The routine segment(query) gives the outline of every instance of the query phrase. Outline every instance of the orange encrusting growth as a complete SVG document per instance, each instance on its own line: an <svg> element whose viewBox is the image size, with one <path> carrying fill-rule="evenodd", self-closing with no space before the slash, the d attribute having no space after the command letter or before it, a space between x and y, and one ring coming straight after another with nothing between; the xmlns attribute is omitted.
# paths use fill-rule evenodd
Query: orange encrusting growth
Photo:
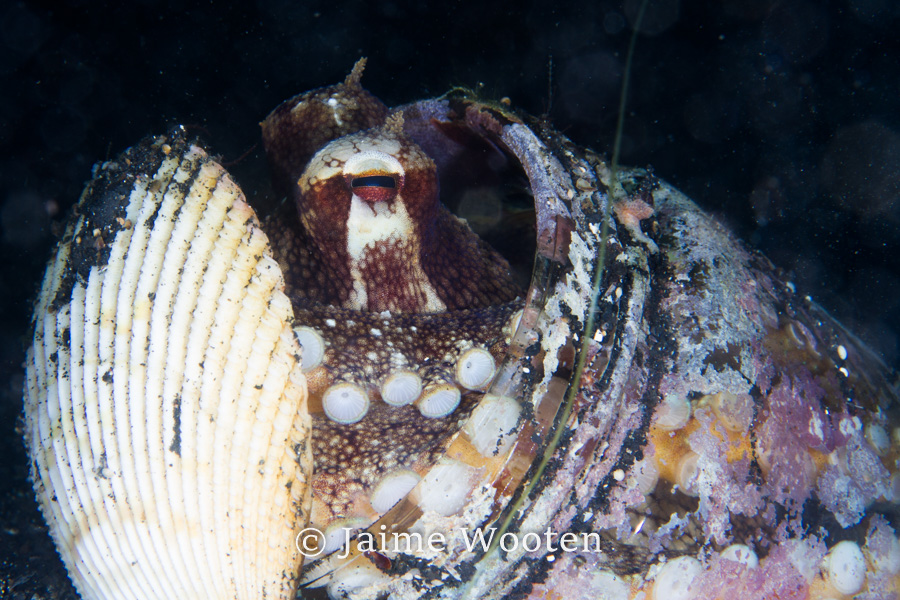
<svg viewBox="0 0 900 600"><path fill-rule="evenodd" d="M650 427L648 437L655 452L653 457L661 478L674 483L678 481L679 462L689 453L694 451L689 441L691 436L703 426L707 432L722 442L725 459L730 463L753 456L749 431L735 431L725 426L722 420L713 411L705 408L698 408L684 427L676 430L669 430L655 424ZM696 403L703 407L705 397Z"/></svg>

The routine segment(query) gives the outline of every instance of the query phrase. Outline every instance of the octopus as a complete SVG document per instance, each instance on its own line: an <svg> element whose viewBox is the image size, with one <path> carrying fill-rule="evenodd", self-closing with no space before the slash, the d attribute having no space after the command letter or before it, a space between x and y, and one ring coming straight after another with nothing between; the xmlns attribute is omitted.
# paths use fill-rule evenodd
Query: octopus
<svg viewBox="0 0 900 600"><path fill-rule="evenodd" d="M441 203L436 164L404 130L403 110L391 112L359 84L365 62L360 60L342 84L313 90L289 99L273 111L262 124L263 137L277 190L294 201L264 223L285 278L295 315L295 332L303 349L302 368L308 381L314 425L313 522L322 525L337 519L339 524L364 522L387 509L413 487L441 453L444 441L477 404L493 377L522 306L523 291L514 279L508 262Z"/></svg>

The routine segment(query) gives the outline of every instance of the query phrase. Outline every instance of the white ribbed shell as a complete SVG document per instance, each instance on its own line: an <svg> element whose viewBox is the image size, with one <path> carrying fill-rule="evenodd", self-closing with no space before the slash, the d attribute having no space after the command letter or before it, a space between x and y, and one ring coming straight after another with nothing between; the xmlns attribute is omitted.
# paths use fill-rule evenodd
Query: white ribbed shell
<svg viewBox="0 0 900 600"><path fill-rule="evenodd" d="M306 520L310 466L305 380L297 367L299 348L289 323L293 315L276 262L269 256L267 239L235 182L199 148L181 142L170 147L160 138L137 149L155 171L131 173L130 158L104 167L81 199L81 218L70 228L46 274L36 308L34 340L27 357L26 430L35 487L45 519L77 590L87 599L292 598L301 561L293 539ZM90 214L91 205L119 208ZM93 249L105 245L108 256Z"/></svg>

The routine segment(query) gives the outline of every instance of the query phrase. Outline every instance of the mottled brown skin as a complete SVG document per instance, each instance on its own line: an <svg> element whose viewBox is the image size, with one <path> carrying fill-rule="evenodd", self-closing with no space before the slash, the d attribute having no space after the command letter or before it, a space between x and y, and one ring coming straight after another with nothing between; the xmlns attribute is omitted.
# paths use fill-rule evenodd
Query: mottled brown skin
<svg viewBox="0 0 900 600"><path fill-rule="evenodd" d="M432 247L424 255L423 266L449 309L461 309L467 307L487 307L510 302L523 292L510 280L508 262L476 235L462 222L441 205ZM327 269L311 246L312 242L301 228L297 214L291 207L285 206L275 215L266 220L265 228L271 239L276 241L275 255L284 274L291 299L296 306L312 306L318 304L340 303L350 294L349 271L339 262ZM470 285L457 285L466 281Z"/></svg>
<svg viewBox="0 0 900 600"><path fill-rule="evenodd" d="M401 203L413 226L411 235L375 243L360 268L368 293L368 303L365 308L372 311L433 312L434 308L426 308L424 293L407 267L417 262L447 310L485 307L513 300L519 291L513 282L507 261L484 243L462 222L443 207L438 200L438 185L435 165L413 141L402 132L399 120L380 128L376 128L337 140L317 154L301 177L296 195L302 228L311 241L315 259L326 264L331 277L322 293L323 302L343 306L351 306L350 259L348 252L348 229L340 225L348 222L354 191L349 177L336 172L326 179L317 179L324 164L345 164L338 159L326 160L358 146L361 152L378 144L395 143L401 148L392 155L404 168L397 178L396 197L382 204L392 208Z"/></svg>
<svg viewBox="0 0 900 600"><path fill-rule="evenodd" d="M431 247L424 256L423 267L448 309L455 310L466 308L496 306L513 300L521 291L512 281L508 262L469 229L467 225L442 206L437 222Z"/></svg>
<svg viewBox="0 0 900 600"><path fill-rule="evenodd" d="M430 363L452 371L453 367L445 358L454 354L456 345L460 341L479 340L492 349L504 341L503 327L518 307L518 303L506 303L499 306L434 314L395 315L386 320L377 313L355 311L332 307L303 308L295 311L296 322L324 331L327 342L325 363L332 379L344 376L349 380L360 380L369 377L380 378L389 372L391 354L401 353L414 363ZM311 384L311 395L321 391ZM498 348L495 358L500 359L501 353ZM335 322L334 326L328 326L328 320Z"/></svg>
<svg viewBox="0 0 900 600"><path fill-rule="evenodd" d="M385 119L388 110L359 86L360 64L343 84L303 94L276 109L263 124L264 140L276 177L295 182L291 194L296 202L296 213L287 204L264 223L295 309L295 324L313 328L324 338L326 350L323 364L307 374L313 408L331 385L350 382L369 390L371 409L361 421L349 425L337 423L314 411L314 494L322 527L332 518L364 516L365 500L384 475L401 468L423 471L439 456L443 444L481 397L481 392L463 390L460 407L445 418L426 418L413 406L393 407L378 399L378 383L399 367L417 372L425 389L431 384L454 384L454 363L465 347L487 348L499 363L505 350L504 326L521 304L522 290L513 282L507 262L439 202L435 163L404 133L401 114ZM352 237L360 234L348 225L354 196L358 213L401 214L402 235L393 233L357 244L357 262L351 257ZM353 170L352 160L375 153L376 157L389 154L389 169ZM353 187L354 179L371 176L392 177L393 185ZM365 288L365 306L353 306L361 287Z"/></svg>
<svg viewBox="0 0 900 600"><path fill-rule="evenodd" d="M291 197L297 178L312 155L331 140L382 124L387 116L388 108L379 100L361 87L360 81L366 62L364 58L358 61L343 83L309 91L294 97L284 102L271 112L261 124L263 140L272 173L274 189L279 193Z"/></svg>
<svg viewBox="0 0 900 600"><path fill-rule="evenodd" d="M314 497L327 507L334 519L349 515L358 496L369 494L381 478L400 468L423 471L437 460L443 452L443 443L477 403L477 394L471 394L466 397L458 410L450 416L440 419L425 418L413 407L393 407L381 404L374 406L365 420L351 425L339 425L322 416L314 417L313 437L315 475L312 482Z"/></svg>

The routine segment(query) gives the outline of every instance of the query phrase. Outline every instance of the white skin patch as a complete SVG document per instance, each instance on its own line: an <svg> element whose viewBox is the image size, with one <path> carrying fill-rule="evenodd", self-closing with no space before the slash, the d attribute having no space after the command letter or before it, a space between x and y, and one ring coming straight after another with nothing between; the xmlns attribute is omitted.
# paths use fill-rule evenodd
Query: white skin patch
<svg viewBox="0 0 900 600"><path fill-rule="evenodd" d="M340 105L338 101L334 98L329 98L327 103L333 110L333 117L335 121L338 126L342 126L343 122L340 117L340 113L339 109Z"/></svg>
<svg viewBox="0 0 900 600"><path fill-rule="evenodd" d="M402 272L396 274L396 280L405 292L412 292L416 297L425 299L424 305L416 308L428 312L435 312L447 309L423 271L420 257L421 241L416 236L416 226L406 209L402 183L406 172L398 157L403 158L407 165L420 169L434 168L433 163L412 143L392 132L380 132L372 130L334 140L314 155L298 183L303 196L309 195L316 184L338 176L348 183L345 193L350 194L350 206L346 224L348 264L352 287L345 307L360 310L368 309L371 282L363 279L363 265L372 265L367 259L379 243L394 247L404 255L399 258ZM371 198L364 200L348 185L358 176L391 176L399 186L392 198L375 201ZM315 221L314 207L307 206L305 218Z"/></svg>
<svg viewBox="0 0 900 600"><path fill-rule="evenodd" d="M350 269L354 292L351 296L351 309L366 310L368 299L365 284L360 268L367 251L373 248L377 242L395 243L402 240L414 242L414 225L405 208L402 198L398 197L389 207L386 202L378 202L372 205L360 199L354 194L352 198L347 225L347 249L350 259ZM411 261L407 266L410 276L426 295L426 311L438 311L446 308L427 278L422 268L418 251L418 243L414 243Z"/></svg>
<svg viewBox="0 0 900 600"><path fill-rule="evenodd" d="M333 141L313 156L306 170L306 175L300 178L299 183L304 194L308 193L313 185L319 181L323 181L335 176L358 173L379 162L401 177L405 173L401 163L393 156L400 153L401 147L400 141L394 137L382 136L361 139L357 134Z"/></svg>
<svg viewBox="0 0 900 600"><path fill-rule="evenodd" d="M813 415L812 419L810 420L808 429L810 434L811 434L820 440L824 440L824 435L822 427L822 422L817 415Z"/></svg>

